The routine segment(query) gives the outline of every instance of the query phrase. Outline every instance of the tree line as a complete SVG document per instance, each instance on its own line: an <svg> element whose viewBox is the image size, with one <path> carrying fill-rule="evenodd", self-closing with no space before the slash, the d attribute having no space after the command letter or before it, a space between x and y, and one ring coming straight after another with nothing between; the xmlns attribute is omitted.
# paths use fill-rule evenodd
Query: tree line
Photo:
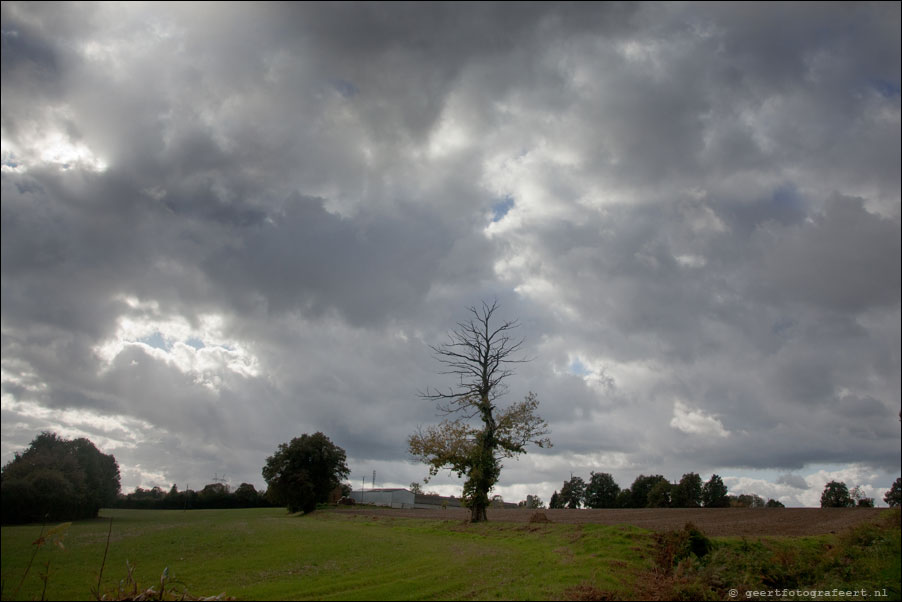
<svg viewBox="0 0 902 602"><path fill-rule="evenodd" d="M159 487L147 488L137 487L132 493L118 496L113 504L115 508L136 509L214 509L269 507L273 506L263 491L259 493L251 483L242 483L233 492L228 485L221 483L207 484L200 492L190 489L180 491L175 484L167 492Z"/></svg>
<svg viewBox="0 0 902 602"><path fill-rule="evenodd" d="M591 472L588 482L578 476L573 476L562 484L561 490L553 493L549 504L549 508L631 508L664 507L684 508L699 507L729 507L733 505L758 505L783 506L775 500L763 501L759 496L729 496L727 488L719 475L715 474L705 483L696 472L685 473L679 482L672 483L661 475L639 475L628 488L621 489L611 474Z"/></svg>
<svg viewBox="0 0 902 602"><path fill-rule="evenodd" d="M714 473L705 484L696 472L685 473L678 482L672 483L661 475L639 475L628 489L621 489L610 473L592 473L588 482L578 476L572 476L568 481L564 481L560 491L555 490L549 502L549 508L640 508L747 507L752 508L785 506L776 499L765 500L756 494L730 495L721 477ZM860 486L849 490L845 483L832 481L826 484L820 501L822 507L874 507L874 499L866 496ZM891 507L899 507L902 503L902 479L898 477L882 499ZM528 508L544 507L543 501L536 496L527 496L527 500L519 504Z"/></svg>
<svg viewBox="0 0 902 602"><path fill-rule="evenodd" d="M831 481L826 484L820 499L821 507L874 507L874 498L867 497L860 486L853 487L850 491L844 482ZM883 501L891 507L902 507L902 477L896 479L893 484L883 497Z"/></svg>
<svg viewBox="0 0 902 602"><path fill-rule="evenodd" d="M262 471L268 486L265 493L258 492L250 483L242 483L234 492L222 483L209 484L200 491L180 491L174 484L166 494L159 486L148 489L138 487L132 494L120 495L120 478L118 465L112 455L102 454L88 439L64 440L54 433L43 432L34 439L26 451L17 454L0 472L3 523L14 523L73 520L96 517L101 507L148 509L185 509L284 506L291 512L313 512L319 504L336 501L350 493L350 486L341 481L349 475L345 451L322 433L306 434L279 445L275 453L267 459ZM744 507L784 507L778 500L766 500L754 494L729 495L721 477L715 474L705 483L697 473L687 473L674 484L661 475L639 475L628 488L622 490L610 474L592 472L588 482L574 475L554 492L549 503L549 508ZM845 483L832 481L825 486L821 499L821 507L874 506L874 500L864 495L860 486L849 490ZM902 478L897 478L883 499L891 507L902 506ZM531 495L519 505L529 508L544 508L544 501Z"/></svg>

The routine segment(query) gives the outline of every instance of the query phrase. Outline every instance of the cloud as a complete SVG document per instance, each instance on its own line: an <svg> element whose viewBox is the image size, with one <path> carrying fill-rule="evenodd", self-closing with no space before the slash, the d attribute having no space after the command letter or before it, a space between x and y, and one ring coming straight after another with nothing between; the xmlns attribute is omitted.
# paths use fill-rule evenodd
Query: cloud
<svg viewBox="0 0 902 602"><path fill-rule="evenodd" d="M808 484L803 477L787 473L779 476L776 482L779 484L788 485L796 489L804 490L809 488Z"/></svg>
<svg viewBox="0 0 902 602"><path fill-rule="evenodd" d="M678 401L674 405L673 417L670 423L670 426L687 434L705 436L728 437L730 433L725 430L722 424L717 418L707 415L700 411L692 409L682 402Z"/></svg>
<svg viewBox="0 0 902 602"><path fill-rule="evenodd" d="M570 472L609 471L627 485L637 474L711 472L738 479L748 471L775 471L755 485L797 504L818 502L791 477L824 467L863 467L852 476L872 488L899 470L897 416L900 395L900 12L897 4L844 7L696 5L429 5L307 4L254 7L60 5L3 3L1 236L3 458L9 458L43 428L95 437L121 461L126 488L163 480L200 486L215 472L261 485L260 466L278 444L304 432L323 431L348 451L354 476L377 468L385 483L406 484L426 473L406 456L405 437L437 415L415 392L449 382L429 353L474 303L497 297L507 317L520 319L530 361L511 379L508 401L536 391L556 445L506 465L499 491L549 495ZM432 485L450 491L460 483L442 474Z"/></svg>

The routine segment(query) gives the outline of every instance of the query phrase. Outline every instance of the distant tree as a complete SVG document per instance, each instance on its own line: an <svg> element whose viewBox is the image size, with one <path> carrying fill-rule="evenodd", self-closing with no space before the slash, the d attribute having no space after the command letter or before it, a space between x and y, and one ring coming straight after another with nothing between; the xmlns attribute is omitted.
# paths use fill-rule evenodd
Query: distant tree
<svg viewBox="0 0 902 602"><path fill-rule="evenodd" d="M566 508L574 509L578 509L582 503L585 497L585 492L586 486L584 480L580 477L576 476L572 476L570 480L563 483L560 495L563 503Z"/></svg>
<svg viewBox="0 0 902 602"><path fill-rule="evenodd" d="M205 508L227 508L233 506L229 488L225 483L212 483L205 486L198 494L198 506Z"/></svg>
<svg viewBox="0 0 902 602"><path fill-rule="evenodd" d="M868 497L864 491L863 487L859 485L853 488L850 492L850 497L856 507L874 507L874 498Z"/></svg>
<svg viewBox="0 0 902 602"><path fill-rule="evenodd" d="M422 488L419 482L411 482L409 485L409 491L410 491L416 495L421 494L422 494Z"/></svg>
<svg viewBox="0 0 902 602"><path fill-rule="evenodd" d="M617 497L620 492L620 488L610 473L599 473L591 472L590 481L586 484L585 497L585 503L588 508L615 508L617 503Z"/></svg>
<svg viewBox="0 0 902 602"><path fill-rule="evenodd" d="M490 492L499 479L503 460L523 454L530 443L543 447L550 447L548 425L536 412L539 403L535 394L530 392L523 401L503 408L497 402L506 390L505 380L513 375L512 365L526 361L518 356L524 341L513 337L511 332L519 326L517 321L496 321L498 303L483 303L481 308L470 307L471 320L458 324L458 328L450 333L448 343L431 348L448 373L458 377L458 385L446 392L428 390L421 396L437 403L440 410L449 415L454 414L459 417L419 431L407 438L410 454L428 464L431 477L446 467L465 479L462 499L470 511L470 522L485 521Z"/></svg>
<svg viewBox="0 0 902 602"><path fill-rule="evenodd" d="M728 491L719 475L713 474L711 478L704 485L702 489L702 503L704 507L729 507Z"/></svg>
<svg viewBox="0 0 902 602"><path fill-rule="evenodd" d="M737 496L728 495L729 505L731 507L756 508L760 508L765 506L765 500L756 494L741 494Z"/></svg>
<svg viewBox="0 0 902 602"><path fill-rule="evenodd" d="M701 505L702 487L702 481L700 477L697 473L692 472L684 474L679 482L673 487L672 494L672 506L684 508L698 507Z"/></svg>
<svg viewBox="0 0 902 602"><path fill-rule="evenodd" d="M902 477L898 477L894 482L890 489L886 493L883 499L885 503L894 508L902 506Z"/></svg>
<svg viewBox="0 0 902 602"><path fill-rule="evenodd" d="M531 509L540 509L545 507L543 500L538 496L531 495L527 495L525 502L521 502L524 508Z"/></svg>
<svg viewBox="0 0 902 602"><path fill-rule="evenodd" d="M554 491L550 499L549 504L549 509L561 509L565 507L562 499L558 491Z"/></svg>
<svg viewBox="0 0 902 602"><path fill-rule="evenodd" d="M62 521L97 517L100 507L114 505L120 488L120 478L118 466L113 456L103 454L87 439L66 440L51 432L42 432L33 439L28 449L21 453L16 452L13 459L3 467L0 482L2 505L2 522L7 523L36 522L45 520Z"/></svg>
<svg viewBox="0 0 902 602"><path fill-rule="evenodd" d="M280 444L275 454L267 458L266 463L262 470L263 476L268 485L267 495L273 503L286 506L291 513L302 511L306 513L314 511L318 503L325 503L331 491L341 485L341 480L350 474L346 461L345 451L334 443L320 431L312 435L305 434L298 438L294 438L287 444Z"/></svg>
<svg viewBox="0 0 902 602"><path fill-rule="evenodd" d="M627 508L632 507L632 492L630 488L622 489L616 498L615 505L616 508Z"/></svg>
<svg viewBox="0 0 902 602"><path fill-rule="evenodd" d="M259 506L259 494L253 485L249 483L241 483L235 491L234 496L236 504L236 507L249 508Z"/></svg>
<svg viewBox="0 0 902 602"><path fill-rule="evenodd" d="M825 485L820 502L822 508L833 507L852 507L855 503L851 497L848 488L844 482L831 481Z"/></svg>
<svg viewBox="0 0 902 602"><path fill-rule="evenodd" d="M672 502L672 492L674 487L667 479L662 479L653 486L647 497L647 506L654 508L666 508L671 506Z"/></svg>
<svg viewBox="0 0 902 602"><path fill-rule="evenodd" d="M185 509L185 495L179 491L176 484L173 484L163 500L163 508L168 509Z"/></svg>
<svg viewBox="0 0 902 602"><path fill-rule="evenodd" d="M648 506L649 501L648 496L651 491L658 482L667 480L661 475L653 475L649 476L643 475L639 475L634 481L630 488L630 500L629 507L638 508L643 508Z"/></svg>
<svg viewBox="0 0 902 602"><path fill-rule="evenodd" d="M765 507L770 508L785 508L785 505L781 502L771 498L766 502Z"/></svg>

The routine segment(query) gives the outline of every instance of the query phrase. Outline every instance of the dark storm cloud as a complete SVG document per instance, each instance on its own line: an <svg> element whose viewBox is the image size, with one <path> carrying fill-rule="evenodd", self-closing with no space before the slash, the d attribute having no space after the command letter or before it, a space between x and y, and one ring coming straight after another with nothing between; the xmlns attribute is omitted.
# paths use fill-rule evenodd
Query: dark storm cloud
<svg viewBox="0 0 902 602"><path fill-rule="evenodd" d="M829 200L822 214L812 216L812 222L801 226L792 234L768 241L770 247L765 262L764 284L771 287L770 295L832 310L856 312L875 306L898 304L900 299L900 278L902 250L897 223L866 212L861 199L835 197Z"/></svg>
<svg viewBox="0 0 902 602"><path fill-rule="evenodd" d="M898 469L897 406L900 393L899 4L768 5L734 4L338 3L258 5L91 5L8 3L2 5L2 319L4 455L25 446L36 429L55 428L101 437L125 466L127 486L167 480L199 486L215 471L260 484L258 468L279 442L321 429L348 450L358 473L371 464L396 485L420 478L426 471L407 462L405 437L437 416L415 391L448 383L428 351L480 299L498 298L507 316L520 318L531 362L518 371L507 400L536 391L557 446L506 468L509 491L555 486L569 471L612 470L628 481L641 472L729 471L731 467L808 470L811 466L865 464L890 474Z"/></svg>

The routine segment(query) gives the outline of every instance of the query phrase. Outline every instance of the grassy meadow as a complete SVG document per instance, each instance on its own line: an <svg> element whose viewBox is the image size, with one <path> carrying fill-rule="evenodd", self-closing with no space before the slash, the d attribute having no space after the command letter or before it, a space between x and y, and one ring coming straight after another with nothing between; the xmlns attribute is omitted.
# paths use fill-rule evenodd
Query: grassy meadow
<svg viewBox="0 0 902 602"><path fill-rule="evenodd" d="M176 511L102 510L100 519L75 522L35 546L43 528L39 525L2 527L3 599L93 600L112 518L112 532L100 592L115 595L118 583L128 575L126 560L134 567L133 576L142 589L159 585L162 571L167 567L170 580L195 596L225 595L247 600L425 600L690 599L728 599L727 590L736 587L744 600L746 591L768 588L887 590L887 599L899 599L900 565L899 512L887 511L883 525L864 525L848 533L813 537L754 538L713 538L712 550L701 558L688 552L686 533L659 534L629 526L491 522L475 525L459 522L368 516L327 509L305 516L289 515L282 509ZM818 599L856 599L824 596Z"/></svg>

